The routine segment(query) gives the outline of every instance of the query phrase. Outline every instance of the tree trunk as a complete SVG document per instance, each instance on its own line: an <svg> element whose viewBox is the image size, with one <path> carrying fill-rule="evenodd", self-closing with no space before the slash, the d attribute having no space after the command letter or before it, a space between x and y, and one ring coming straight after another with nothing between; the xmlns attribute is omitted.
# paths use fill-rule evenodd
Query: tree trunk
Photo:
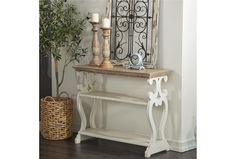
<svg viewBox="0 0 236 159"><path fill-rule="evenodd" d="M57 97L59 97L59 81L58 77L59 79L58 70L58 62L54 57L55 71L56 85L56 89Z"/></svg>

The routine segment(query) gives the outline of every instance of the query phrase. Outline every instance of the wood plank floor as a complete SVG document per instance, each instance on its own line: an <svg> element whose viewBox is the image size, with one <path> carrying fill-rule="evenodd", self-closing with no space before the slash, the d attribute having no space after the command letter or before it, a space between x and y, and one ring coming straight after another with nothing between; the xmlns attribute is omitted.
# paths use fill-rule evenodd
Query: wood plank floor
<svg viewBox="0 0 236 159"><path fill-rule="evenodd" d="M73 137L69 139L60 141L54 141L46 140L40 137L40 159L144 159L144 154L145 148L140 146L132 145L116 142L100 139L92 139L84 141L80 144L74 144L75 134ZM149 159L196 159L196 150L192 150L184 153L180 153L172 151L162 152L154 155Z"/></svg>

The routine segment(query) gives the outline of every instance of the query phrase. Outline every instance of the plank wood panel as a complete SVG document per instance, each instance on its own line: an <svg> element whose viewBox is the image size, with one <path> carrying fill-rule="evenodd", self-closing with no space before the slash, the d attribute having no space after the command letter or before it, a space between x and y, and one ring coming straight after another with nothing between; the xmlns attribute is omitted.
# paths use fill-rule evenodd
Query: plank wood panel
<svg viewBox="0 0 236 159"><path fill-rule="evenodd" d="M114 68L109 69L101 68L96 66L88 65L79 65L72 67L77 71L81 71L95 73L105 74L112 75L118 75L132 77L147 78L152 78L162 76L168 75L167 74L172 71L165 69L154 69L136 70L128 69L124 67L120 66L114 66Z"/></svg>
<svg viewBox="0 0 236 159"><path fill-rule="evenodd" d="M83 97L91 98L96 99L100 99L112 101L127 103L141 105L147 105L148 99L145 100L145 99L134 97L128 96L123 94L107 92L99 91L94 91L90 92L84 92L80 93L80 96Z"/></svg>

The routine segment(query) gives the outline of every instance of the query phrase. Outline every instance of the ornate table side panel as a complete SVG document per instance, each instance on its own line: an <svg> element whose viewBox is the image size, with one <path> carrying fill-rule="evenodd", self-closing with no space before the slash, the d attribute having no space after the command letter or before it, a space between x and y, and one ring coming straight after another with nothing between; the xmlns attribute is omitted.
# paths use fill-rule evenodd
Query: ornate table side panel
<svg viewBox="0 0 236 159"><path fill-rule="evenodd" d="M150 157L152 153L153 154L164 150L169 150L169 145L166 140L164 132L167 118L168 114L168 106L167 95L167 91L166 89L162 90L161 85L161 84L163 80L166 82L167 82L167 76L161 76L163 77L159 77L148 79L147 81L149 85L154 85L154 89L153 92L148 92L149 102L148 100L147 111L147 116L149 124L151 128L151 132L150 143L145 152L145 157ZM157 141L157 130L156 125L153 118L153 109L154 105L156 107L163 106L163 110L159 128L158 130L159 130L161 136L161 140L159 141ZM155 82L155 86L154 84ZM164 106L163 104L164 102Z"/></svg>

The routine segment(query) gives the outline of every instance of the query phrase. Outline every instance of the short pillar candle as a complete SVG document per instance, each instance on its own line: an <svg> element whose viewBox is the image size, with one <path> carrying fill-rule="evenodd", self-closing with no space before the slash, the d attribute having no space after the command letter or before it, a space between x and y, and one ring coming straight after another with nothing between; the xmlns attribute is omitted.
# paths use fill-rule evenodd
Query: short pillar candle
<svg viewBox="0 0 236 159"><path fill-rule="evenodd" d="M99 14L97 13L93 13L91 18L91 22L99 23Z"/></svg>
<svg viewBox="0 0 236 159"><path fill-rule="evenodd" d="M102 21L102 27L105 28L110 28L110 20L108 18L104 18Z"/></svg>

